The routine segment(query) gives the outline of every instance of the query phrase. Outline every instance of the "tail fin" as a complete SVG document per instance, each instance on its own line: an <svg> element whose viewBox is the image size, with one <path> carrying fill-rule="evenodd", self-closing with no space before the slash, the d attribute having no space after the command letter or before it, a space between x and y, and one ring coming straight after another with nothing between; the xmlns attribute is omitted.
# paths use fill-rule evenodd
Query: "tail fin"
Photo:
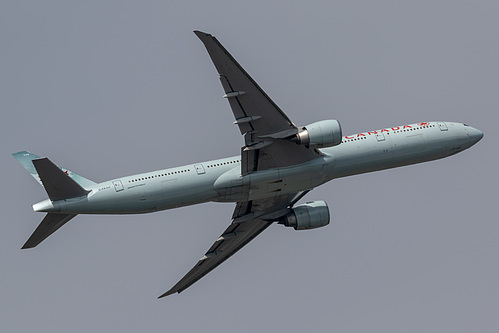
<svg viewBox="0 0 499 333"><path fill-rule="evenodd" d="M68 170L59 167L54 164L47 158L42 158L26 151L21 151L13 155L23 166L45 189L51 201L63 200L87 195L90 192L83 187L91 188L95 183ZM56 231L66 223L76 216L76 214L70 214L48 213L21 249L32 248L36 246Z"/></svg>
<svg viewBox="0 0 499 333"><path fill-rule="evenodd" d="M36 246L44 240L61 227L70 220L76 216L76 214L64 214L48 213L27 241L23 246L22 249L32 248Z"/></svg>
<svg viewBox="0 0 499 333"><path fill-rule="evenodd" d="M30 174L43 186L42 182L39 175L32 162L33 160L40 159L40 157L27 151L22 151L12 154ZM71 171L61 167L57 167L60 169L67 175L82 187L87 189L93 187L96 183L77 174Z"/></svg>

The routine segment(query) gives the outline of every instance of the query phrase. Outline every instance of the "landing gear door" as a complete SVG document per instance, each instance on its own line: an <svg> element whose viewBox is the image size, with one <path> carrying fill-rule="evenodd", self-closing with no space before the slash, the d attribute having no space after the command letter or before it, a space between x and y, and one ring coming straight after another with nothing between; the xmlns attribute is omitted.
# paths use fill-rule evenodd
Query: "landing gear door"
<svg viewBox="0 0 499 333"><path fill-rule="evenodd" d="M120 191L124 190L124 188L122 182L119 180L117 180L112 182L114 186L116 192L120 192Z"/></svg>

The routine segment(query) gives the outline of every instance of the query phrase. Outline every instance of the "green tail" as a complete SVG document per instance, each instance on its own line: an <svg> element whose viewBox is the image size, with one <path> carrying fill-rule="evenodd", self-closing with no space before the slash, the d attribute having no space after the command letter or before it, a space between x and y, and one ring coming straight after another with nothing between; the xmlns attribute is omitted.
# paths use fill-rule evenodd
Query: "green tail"
<svg viewBox="0 0 499 333"><path fill-rule="evenodd" d="M33 164L32 160L40 159L40 157L27 151L21 151L16 153L12 154L31 175L43 186L43 184L39 175ZM84 188L88 189L96 185L96 183L73 172L59 166L59 168L77 183Z"/></svg>

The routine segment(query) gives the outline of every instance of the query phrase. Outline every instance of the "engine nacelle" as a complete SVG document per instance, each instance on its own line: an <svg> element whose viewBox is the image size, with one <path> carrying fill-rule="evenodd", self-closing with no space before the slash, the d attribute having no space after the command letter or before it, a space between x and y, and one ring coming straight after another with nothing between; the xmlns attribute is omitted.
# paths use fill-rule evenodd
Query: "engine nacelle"
<svg viewBox="0 0 499 333"><path fill-rule="evenodd" d="M325 201L312 201L292 208L292 211L287 214L282 218L280 219L279 223L284 225L287 227L292 227L296 230L304 230L317 228L325 226L329 224L330 220L330 216L328 207Z"/></svg>
<svg viewBox="0 0 499 333"><path fill-rule="evenodd" d="M324 120L317 122L313 123L302 128L302 129L292 140L298 144L304 145L308 148L320 148L331 147L340 144L342 139L342 132L340 124L337 120Z"/></svg>

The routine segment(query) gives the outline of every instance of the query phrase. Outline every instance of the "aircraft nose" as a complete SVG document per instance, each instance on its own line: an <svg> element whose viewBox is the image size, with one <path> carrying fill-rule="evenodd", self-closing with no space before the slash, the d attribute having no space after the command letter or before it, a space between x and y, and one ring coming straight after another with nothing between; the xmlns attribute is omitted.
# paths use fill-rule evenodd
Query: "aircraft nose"
<svg viewBox="0 0 499 333"><path fill-rule="evenodd" d="M466 133L473 143L471 144L475 144L478 142L483 138L484 134L483 132L477 129L470 126L466 126Z"/></svg>

